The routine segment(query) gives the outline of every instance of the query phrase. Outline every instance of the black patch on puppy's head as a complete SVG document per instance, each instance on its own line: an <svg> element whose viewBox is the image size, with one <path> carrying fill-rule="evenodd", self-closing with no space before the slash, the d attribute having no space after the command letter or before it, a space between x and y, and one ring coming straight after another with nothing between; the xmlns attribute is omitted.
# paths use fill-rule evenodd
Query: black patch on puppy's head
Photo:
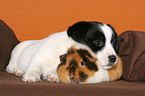
<svg viewBox="0 0 145 96"><path fill-rule="evenodd" d="M69 36L73 39L80 43L84 43L84 41L86 37L86 33L90 28L91 27L93 26L89 23L85 21L81 21L79 22L78 22L69 27L67 31L68 36Z"/></svg>
<svg viewBox="0 0 145 96"><path fill-rule="evenodd" d="M80 21L82 22L78 22L73 25L72 26L68 28L67 32L68 36L72 38L74 40L82 44L84 44L88 46L93 52L97 52L102 49L105 45L106 40L104 35L101 29L101 26L104 24L100 22L92 22Z"/></svg>

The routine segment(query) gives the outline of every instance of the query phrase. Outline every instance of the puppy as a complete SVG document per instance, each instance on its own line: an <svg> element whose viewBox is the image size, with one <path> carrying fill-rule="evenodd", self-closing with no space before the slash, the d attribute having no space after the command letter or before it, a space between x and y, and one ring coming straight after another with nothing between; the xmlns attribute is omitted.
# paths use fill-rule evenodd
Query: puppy
<svg viewBox="0 0 145 96"><path fill-rule="evenodd" d="M116 64L117 60L117 54L119 46L119 39L115 31L111 25L109 24L107 24L107 25L100 22L91 22L81 21L83 22L78 22L70 27L69 28L67 32L69 37L70 37L77 42L78 42L87 46L95 53L97 58L98 58L98 63L101 64L104 69L109 69Z"/></svg>
<svg viewBox="0 0 145 96"><path fill-rule="evenodd" d="M122 66L122 62L120 58L118 57L117 56L118 60L117 64L110 69L108 70L103 69L101 65L99 65L97 58L93 57L89 51L85 49L76 49L75 47L71 47L66 54L60 56L60 60L61 62L58 67L57 70L60 82L68 84L81 84L98 83L108 81L114 81L118 79L122 76L122 70L123 70Z"/></svg>
<svg viewBox="0 0 145 96"><path fill-rule="evenodd" d="M51 82L59 82L57 72L57 67L60 62L59 57L62 54L66 53L68 49L69 48L76 43L77 44L76 42L67 36L67 32L66 31L64 32L56 33L48 37L41 40L34 40L24 41L18 44L13 50L11 56L11 58L7 67L6 70L9 73L13 73L17 76L23 76L22 79L22 81L27 82L36 82L41 81L41 74L44 80L45 79L46 79Z"/></svg>
<svg viewBox="0 0 145 96"><path fill-rule="evenodd" d="M41 74L44 80L45 79L46 79L51 82L59 82L57 72L57 68L58 64L60 64L59 56L66 53L69 48L74 45L77 45L78 50L80 48L86 49L90 48L98 59L99 62L104 69L111 68L117 61L116 54L112 45L113 44L117 44L115 39L111 39L111 37L114 31L107 25L97 22L79 22L69 27L67 31L56 33L49 36L48 37L41 40L34 40L24 41L20 43L13 49L9 63L6 69L7 73L13 73L17 76L23 76L21 81L28 82L34 82L41 81ZM83 38L84 39L86 38L85 42L83 42ZM77 40L79 39L79 35L81 40ZM95 30L100 30L99 32ZM94 37L92 36L97 36L98 37ZM84 30L84 28L86 29L88 30ZM104 40L106 41L101 41Z"/></svg>

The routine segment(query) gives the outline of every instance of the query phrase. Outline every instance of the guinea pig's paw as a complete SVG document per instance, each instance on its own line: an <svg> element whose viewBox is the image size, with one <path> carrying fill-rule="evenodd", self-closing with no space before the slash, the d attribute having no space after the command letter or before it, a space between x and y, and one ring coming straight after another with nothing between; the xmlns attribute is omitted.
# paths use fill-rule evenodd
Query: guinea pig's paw
<svg viewBox="0 0 145 96"><path fill-rule="evenodd" d="M58 76L56 72L50 72L52 73L48 73L47 76L47 80L52 83L59 83L59 81Z"/></svg>
<svg viewBox="0 0 145 96"><path fill-rule="evenodd" d="M27 82L33 82L33 83L41 81L40 76L38 73L31 72L33 73L27 73L23 75L22 81Z"/></svg>

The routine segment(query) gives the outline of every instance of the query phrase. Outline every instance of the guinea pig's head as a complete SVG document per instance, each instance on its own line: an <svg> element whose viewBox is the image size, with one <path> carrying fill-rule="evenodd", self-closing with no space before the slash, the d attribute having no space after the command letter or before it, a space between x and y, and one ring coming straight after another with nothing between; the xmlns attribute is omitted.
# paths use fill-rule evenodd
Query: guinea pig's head
<svg viewBox="0 0 145 96"><path fill-rule="evenodd" d="M61 63L59 64L57 69L58 75L60 82L69 84L73 83L71 84L78 84L87 83L87 79L93 76L94 76L95 72L98 71L98 67L96 61L98 60L90 54L87 50L83 49L76 49L75 47L71 47L71 49L70 47L66 54L60 56L60 61Z"/></svg>

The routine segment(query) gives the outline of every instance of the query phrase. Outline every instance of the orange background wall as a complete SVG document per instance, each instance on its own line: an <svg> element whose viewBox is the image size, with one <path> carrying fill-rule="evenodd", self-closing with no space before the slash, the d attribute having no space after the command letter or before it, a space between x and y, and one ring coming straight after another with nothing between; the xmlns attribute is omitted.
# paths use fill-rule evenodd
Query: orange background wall
<svg viewBox="0 0 145 96"><path fill-rule="evenodd" d="M114 26L118 34L122 33L124 31L128 30L132 30L145 31L145 0L0 0L0 19L4 20L14 31L16 34L19 40L24 41L22 40L35 39L40 39L45 37L55 32L59 32L67 29L67 27L78 21L86 20L87 21L100 21L104 23L109 23Z"/></svg>

